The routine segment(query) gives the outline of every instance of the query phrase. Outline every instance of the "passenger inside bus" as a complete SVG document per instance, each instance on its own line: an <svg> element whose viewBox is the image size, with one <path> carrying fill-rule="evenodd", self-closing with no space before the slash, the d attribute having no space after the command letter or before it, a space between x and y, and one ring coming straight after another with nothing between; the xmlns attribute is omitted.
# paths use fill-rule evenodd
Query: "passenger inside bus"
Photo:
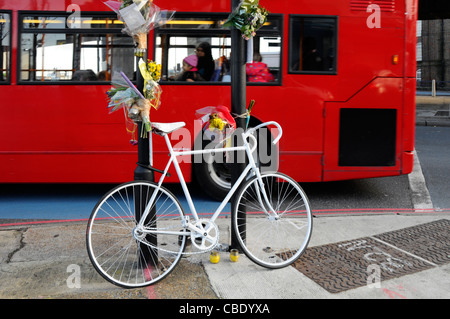
<svg viewBox="0 0 450 319"><path fill-rule="evenodd" d="M196 48L195 52L198 58L198 62L197 66L198 72L205 81L210 81L215 69L215 64L212 55L211 45L207 42L202 42Z"/></svg>
<svg viewBox="0 0 450 319"><path fill-rule="evenodd" d="M72 77L72 81L96 81L98 80L97 75L93 72L94 71L90 69L88 70L79 70L75 71Z"/></svg>
<svg viewBox="0 0 450 319"><path fill-rule="evenodd" d="M248 81L251 82L271 82L274 80L274 76L271 74L269 69L268 68L267 64L262 62L262 58L261 54L256 52L253 56L253 62L251 63L247 63L246 68L246 72L248 77Z"/></svg>
<svg viewBox="0 0 450 319"><path fill-rule="evenodd" d="M197 55L194 54L187 57L183 60L183 71L181 74L174 78L174 80L179 81L195 82L196 81L204 81L204 78L199 74L197 66L198 64L198 59Z"/></svg>
<svg viewBox="0 0 450 319"><path fill-rule="evenodd" d="M105 70L101 71L100 71L97 76L99 82L100 81L109 81L110 79L109 73Z"/></svg>
<svg viewBox="0 0 450 319"><path fill-rule="evenodd" d="M222 56L215 60L215 70L211 79L211 81L218 82L216 81L226 82L230 82L231 80L231 72L230 59L228 58L224 55L222 55Z"/></svg>
<svg viewBox="0 0 450 319"><path fill-rule="evenodd" d="M302 70L309 71L314 71L323 70L323 60L317 49L316 39L312 37L307 37L304 39L303 50L303 66Z"/></svg>

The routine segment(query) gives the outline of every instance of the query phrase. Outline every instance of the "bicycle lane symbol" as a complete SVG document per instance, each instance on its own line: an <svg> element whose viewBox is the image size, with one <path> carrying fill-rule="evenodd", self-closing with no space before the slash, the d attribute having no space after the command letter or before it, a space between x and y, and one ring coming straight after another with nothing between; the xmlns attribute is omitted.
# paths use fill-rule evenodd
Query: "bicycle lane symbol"
<svg viewBox="0 0 450 319"><path fill-rule="evenodd" d="M367 277L367 288L381 288L381 280L382 270L386 271L392 275L394 275L397 270L402 270L406 267L413 267L413 264L408 260L396 257L391 254L377 245L375 245L365 239L361 239L340 244L337 246L344 249L348 252L357 251L363 251L362 259L368 264L366 269Z"/></svg>

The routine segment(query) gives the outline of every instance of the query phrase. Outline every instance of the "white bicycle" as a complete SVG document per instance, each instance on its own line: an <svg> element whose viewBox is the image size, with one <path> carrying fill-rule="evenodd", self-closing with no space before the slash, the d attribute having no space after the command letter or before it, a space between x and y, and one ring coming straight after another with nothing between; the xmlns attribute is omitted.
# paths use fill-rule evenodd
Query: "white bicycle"
<svg viewBox="0 0 450 319"><path fill-rule="evenodd" d="M279 133L272 143L277 144L283 131L277 122L264 123L242 133L243 145L224 148L173 151L168 134L184 126L183 122L176 123L152 123L153 132L164 137L171 156L158 183L146 181L133 181L118 186L110 191L98 202L89 219L86 236L88 254L96 270L107 280L116 285L127 288L136 288L153 284L165 278L176 266L184 254L200 253L220 248L219 237L219 229L215 222L230 199L236 193L235 204L232 208L232 227L241 249L247 257L257 264L269 268L281 268L289 265L297 260L307 247L312 231L312 214L307 197L298 183L288 176L277 172L269 173L261 173L252 155L257 147L257 139L253 136L257 129L271 125L278 127ZM211 218L199 218L176 157L189 155L231 151L245 151L248 164L232 187ZM162 183L172 163L174 166L191 212L192 217L186 216L178 200ZM191 244L190 252L185 252L185 246Z"/></svg>

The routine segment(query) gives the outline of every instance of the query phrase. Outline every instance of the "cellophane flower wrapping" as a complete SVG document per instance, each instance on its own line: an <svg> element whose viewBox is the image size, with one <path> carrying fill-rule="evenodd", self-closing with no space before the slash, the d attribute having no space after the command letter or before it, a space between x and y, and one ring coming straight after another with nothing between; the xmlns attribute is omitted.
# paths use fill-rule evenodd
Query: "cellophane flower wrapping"
<svg viewBox="0 0 450 319"><path fill-rule="evenodd" d="M151 61L147 64L143 63L141 58L140 65L141 74L146 70L156 70L153 73L143 74L145 80L144 91L144 95L140 94L130 81L127 82L124 78L114 73L113 77L111 90L107 91L108 103L108 107L111 113L123 108L125 114L127 129L133 136L130 142L135 145L136 140L134 136L135 129L130 129L130 122L134 123L134 127L137 122L142 122L143 129L141 131L142 137L146 137L151 130L150 112L151 108L158 109L160 105L160 99L162 91L158 82L160 78L160 70L161 66Z"/></svg>
<svg viewBox="0 0 450 319"><path fill-rule="evenodd" d="M240 30L244 39L248 40L252 37L256 35L256 31L260 29L264 24L267 20L267 17L269 13L265 8L261 7L258 0L243 0L240 4L230 15L227 20L224 24L225 27L231 26L236 28Z"/></svg>
<svg viewBox="0 0 450 319"><path fill-rule="evenodd" d="M108 104L108 108L110 113L123 109L124 114L125 118L125 124L127 132L131 134L130 142L133 146L137 144L136 133L136 125L133 119L133 117L139 116L139 110L137 114L130 110L141 98L121 77L116 74L113 74L112 85L110 89L106 92L107 96Z"/></svg>
<svg viewBox="0 0 450 319"><path fill-rule="evenodd" d="M111 113L121 109L124 109L126 127L128 132L132 134L132 138L130 143L135 145L137 143L135 135L137 122L142 122L142 128L141 133L142 137L146 137L151 130L150 111L152 107L158 110L160 103L160 98L162 91L158 83L151 79L151 88L146 96L145 96L138 92L135 86L128 80L128 82L122 78L115 73L113 77L111 89L106 92L108 99L108 108Z"/></svg>
<svg viewBox="0 0 450 319"><path fill-rule="evenodd" d="M137 45L135 52L136 56L143 57L147 49L147 37L149 32L153 29L163 25L173 18L175 11L162 10L152 2L154 0L111 0L103 2L117 14L119 19L124 23L124 27L122 31L132 37Z"/></svg>
<svg viewBox="0 0 450 319"><path fill-rule="evenodd" d="M108 104L108 108L111 113L123 108L128 109L139 99L139 95L131 88L127 84L127 83L116 76L114 76L112 81L112 85L111 89L107 91Z"/></svg>

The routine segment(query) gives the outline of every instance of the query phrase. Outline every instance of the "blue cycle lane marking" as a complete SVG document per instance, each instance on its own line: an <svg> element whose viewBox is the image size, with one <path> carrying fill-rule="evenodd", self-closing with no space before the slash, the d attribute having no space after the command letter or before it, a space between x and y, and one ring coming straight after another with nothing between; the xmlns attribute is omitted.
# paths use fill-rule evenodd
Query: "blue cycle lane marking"
<svg viewBox="0 0 450 319"><path fill-rule="evenodd" d="M0 220L10 219L57 220L88 219L92 211L97 203L109 189L111 189L116 185L47 185L37 184L33 185L29 184L23 185L6 185L0 185ZM194 189L191 193L195 206L200 218L205 217L209 217L214 212L220 203L211 199ZM169 185L168 187L173 194L178 198L186 214L190 215L190 210L181 188L176 185ZM221 216L230 216L230 204L226 205Z"/></svg>

